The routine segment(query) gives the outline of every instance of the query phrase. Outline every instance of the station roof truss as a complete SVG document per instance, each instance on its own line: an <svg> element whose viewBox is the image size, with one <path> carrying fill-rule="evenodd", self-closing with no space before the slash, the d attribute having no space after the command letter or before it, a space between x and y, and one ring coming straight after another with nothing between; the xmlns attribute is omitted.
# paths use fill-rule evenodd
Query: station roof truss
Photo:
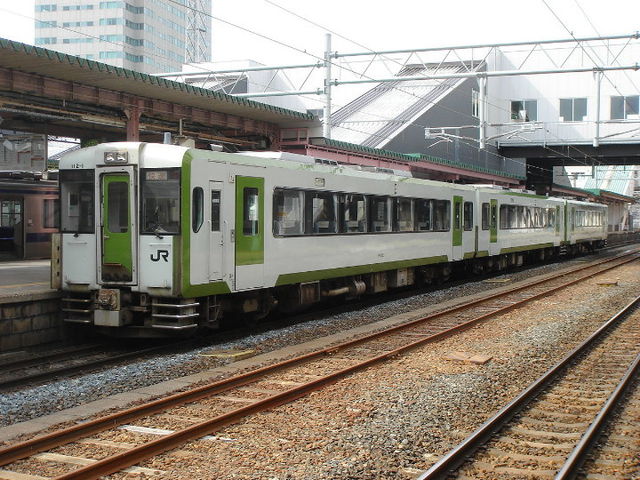
<svg viewBox="0 0 640 480"><path fill-rule="evenodd" d="M277 143L280 128L287 125L310 125L317 121L314 116L165 79L50 50L0 38L0 115L6 118L26 116L31 121L47 122L50 127L41 133L71 136L70 129L111 132L111 139L122 139L122 129L126 127L128 118L138 116L140 134L170 131L175 134L180 120L184 122L184 135L193 136L202 140L235 143L245 148L258 137L267 137Z"/></svg>

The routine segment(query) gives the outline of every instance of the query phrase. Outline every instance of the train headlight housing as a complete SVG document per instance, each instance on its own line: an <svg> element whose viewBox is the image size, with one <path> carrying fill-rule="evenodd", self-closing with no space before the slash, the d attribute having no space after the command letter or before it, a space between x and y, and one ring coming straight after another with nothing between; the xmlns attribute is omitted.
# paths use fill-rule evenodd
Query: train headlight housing
<svg viewBox="0 0 640 480"><path fill-rule="evenodd" d="M124 164L128 163L128 152L105 152L104 156L104 160L105 164Z"/></svg>

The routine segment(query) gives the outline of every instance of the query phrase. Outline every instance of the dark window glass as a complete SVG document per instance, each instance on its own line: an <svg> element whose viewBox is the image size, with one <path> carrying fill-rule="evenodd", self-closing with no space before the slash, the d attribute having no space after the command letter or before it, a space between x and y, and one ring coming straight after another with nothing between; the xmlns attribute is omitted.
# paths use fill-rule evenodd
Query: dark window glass
<svg viewBox="0 0 640 480"><path fill-rule="evenodd" d="M62 170L60 175L61 229L63 233L94 233L95 229L94 212L94 170Z"/></svg>
<svg viewBox="0 0 640 480"><path fill-rule="evenodd" d="M116 181L108 183L108 228L110 232L117 233L124 233L128 231L129 215L129 206L128 183L123 181Z"/></svg>
<svg viewBox="0 0 640 480"><path fill-rule="evenodd" d="M482 230L489 230L490 226L490 204L488 203L483 203L482 206L482 213L481 226Z"/></svg>
<svg viewBox="0 0 640 480"><path fill-rule="evenodd" d="M611 96L611 119L625 119L624 108L624 97L620 96Z"/></svg>
<svg viewBox="0 0 640 480"><path fill-rule="evenodd" d="M463 226L465 231L469 231L473 229L473 202L465 202L463 212Z"/></svg>
<svg viewBox="0 0 640 480"><path fill-rule="evenodd" d="M273 229L274 235L300 235L304 234L303 210L304 202L304 192L296 190L283 190L279 189L274 192L273 203Z"/></svg>
<svg viewBox="0 0 640 480"><path fill-rule="evenodd" d="M429 231L433 229L432 220L432 210L433 200L417 199L415 202L415 227L417 231Z"/></svg>
<svg viewBox="0 0 640 480"><path fill-rule="evenodd" d="M221 192L218 190L211 190L211 231L220 232L220 220L221 210L220 212L221 204Z"/></svg>
<svg viewBox="0 0 640 480"><path fill-rule="evenodd" d="M434 200L434 229L437 231L450 231L451 214L450 207L451 202L447 200Z"/></svg>
<svg viewBox="0 0 640 480"><path fill-rule="evenodd" d="M257 188L249 187L243 189L243 236L255 236L259 235L259 192Z"/></svg>
<svg viewBox="0 0 640 480"><path fill-rule="evenodd" d="M386 232L390 230L388 197L369 197L370 232Z"/></svg>
<svg viewBox="0 0 640 480"><path fill-rule="evenodd" d="M344 233L367 232L367 218L366 199L364 195L356 194L345 194L340 196L340 231Z"/></svg>
<svg viewBox="0 0 640 480"><path fill-rule="evenodd" d="M43 228L59 228L59 203L57 199L43 199Z"/></svg>
<svg viewBox="0 0 640 480"><path fill-rule="evenodd" d="M178 234L180 230L180 171L177 167L172 169L142 169L141 180L141 229L143 234Z"/></svg>
<svg viewBox="0 0 640 480"><path fill-rule="evenodd" d="M404 198L395 199L394 231L405 232L412 231L414 230L413 221L413 200Z"/></svg>
<svg viewBox="0 0 640 480"><path fill-rule="evenodd" d="M204 190L200 187L195 187L192 192L192 229L194 233L198 232L203 224L204 218Z"/></svg>
<svg viewBox="0 0 640 480"><path fill-rule="evenodd" d="M337 231L335 200L336 194L329 192L305 192L305 221L306 223L305 234L323 234L336 233Z"/></svg>

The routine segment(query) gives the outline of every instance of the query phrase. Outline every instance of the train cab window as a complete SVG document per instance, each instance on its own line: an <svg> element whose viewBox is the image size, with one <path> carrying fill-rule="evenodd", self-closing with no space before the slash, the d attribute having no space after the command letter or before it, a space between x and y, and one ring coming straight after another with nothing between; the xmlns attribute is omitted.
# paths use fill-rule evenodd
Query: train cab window
<svg viewBox="0 0 640 480"><path fill-rule="evenodd" d="M220 221L221 213L220 209L221 205L221 191L217 190L211 190L211 232L220 232Z"/></svg>
<svg viewBox="0 0 640 480"><path fill-rule="evenodd" d="M367 218L366 199L364 195L356 194L344 194L340 196L339 206L340 210L340 233L346 233L367 232Z"/></svg>
<svg viewBox="0 0 640 480"><path fill-rule="evenodd" d="M463 211L463 229L466 231L471 231L473 228L473 202L464 202Z"/></svg>
<svg viewBox="0 0 640 480"><path fill-rule="evenodd" d="M197 233L200 229L204 221L204 190L200 187L195 187L192 192L192 229L194 233Z"/></svg>
<svg viewBox="0 0 640 480"><path fill-rule="evenodd" d="M449 231L451 223L451 202L447 200L435 200L434 205L434 230L439 231Z"/></svg>
<svg viewBox="0 0 640 480"><path fill-rule="evenodd" d="M248 187L243 189L243 236L259 236L259 192L258 188Z"/></svg>
<svg viewBox="0 0 640 480"><path fill-rule="evenodd" d="M394 200L394 212L395 210L393 231L403 232L414 231L413 220L413 200L405 198L398 198Z"/></svg>
<svg viewBox="0 0 640 480"><path fill-rule="evenodd" d="M127 181L115 181L108 184L108 228L110 232L117 233L126 233L128 230L129 216L129 186Z"/></svg>
<svg viewBox="0 0 640 480"><path fill-rule="evenodd" d="M482 230L489 230L490 228L490 204L488 203L482 203L481 212L481 226Z"/></svg>
<svg viewBox="0 0 640 480"><path fill-rule="evenodd" d="M274 192L273 203L273 233L277 236L300 235L304 234L303 208L304 202L304 192L295 190L288 190L278 189Z"/></svg>
<svg viewBox="0 0 640 480"><path fill-rule="evenodd" d="M62 233L94 233L95 229L94 212L94 178L94 170L62 170L60 174L61 228Z"/></svg>
<svg viewBox="0 0 640 480"><path fill-rule="evenodd" d="M418 199L414 201L415 209L415 227L416 231L429 231L433 229L432 218L432 214L433 200Z"/></svg>
<svg viewBox="0 0 640 480"><path fill-rule="evenodd" d="M143 169L141 176L141 234L178 234L180 230L180 168L170 169Z"/></svg>
<svg viewBox="0 0 640 480"><path fill-rule="evenodd" d="M316 191L312 192L305 192L305 216L306 224L305 233L310 235L319 234L326 234L337 233L337 229L335 201L336 193Z"/></svg>
<svg viewBox="0 0 640 480"><path fill-rule="evenodd" d="M370 228L370 232L385 232L390 231L389 212L389 199L386 197L369 197Z"/></svg>

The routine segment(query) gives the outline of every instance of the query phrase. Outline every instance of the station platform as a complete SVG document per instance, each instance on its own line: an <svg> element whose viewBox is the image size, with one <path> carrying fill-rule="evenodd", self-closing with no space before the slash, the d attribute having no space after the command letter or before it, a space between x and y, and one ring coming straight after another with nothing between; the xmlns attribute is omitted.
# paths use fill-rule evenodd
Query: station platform
<svg viewBox="0 0 640 480"><path fill-rule="evenodd" d="M20 260L0 262L0 299L27 296L34 294L55 292L50 286L50 260Z"/></svg>

